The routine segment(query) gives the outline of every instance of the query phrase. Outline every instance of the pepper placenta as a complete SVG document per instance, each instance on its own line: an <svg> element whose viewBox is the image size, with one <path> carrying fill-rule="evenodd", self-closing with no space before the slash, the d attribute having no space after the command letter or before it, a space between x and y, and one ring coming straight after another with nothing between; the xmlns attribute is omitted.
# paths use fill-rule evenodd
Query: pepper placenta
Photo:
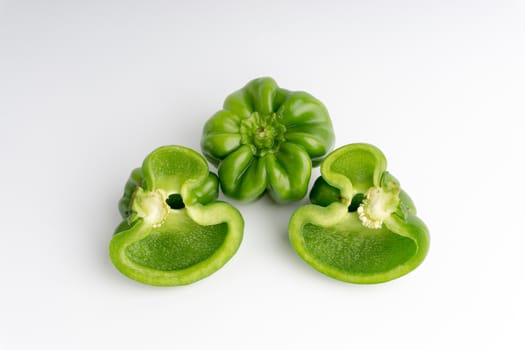
<svg viewBox="0 0 525 350"><path fill-rule="evenodd" d="M429 242L428 228L416 215L416 209L410 197L402 190L398 181L386 169L386 159L382 152L374 146L366 144L350 144L333 151L321 164L321 176L316 181L310 195L311 204L300 207L291 217L289 225L289 236L293 246L302 259L319 271L338 280L355 283L378 283L388 281L410 272L422 262L428 250Z"/></svg>
<svg viewBox="0 0 525 350"><path fill-rule="evenodd" d="M180 146L165 146L157 149L147 156L142 166L133 171L126 185L119 207L123 220L116 230L109 247L111 260L118 270L127 276L142 283L161 286L184 285L200 280L218 270L235 254L242 240L244 223L239 211L229 204L217 200L218 192L218 178L209 171L205 158L191 149Z"/></svg>
<svg viewBox="0 0 525 350"><path fill-rule="evenodd" d="M293 92L280 88L272 78L259 78L250 82L243 88L229 95L224 102L223 109L214 114L204 126L201 144L204 155L217 167L221 188L226 195L237 200L253 201L266 192L277 202L282 203L302 199L307 192L312 166L317 166L333 145L334 139L333 127L328 112L321 102L306 92Z"/></svg>

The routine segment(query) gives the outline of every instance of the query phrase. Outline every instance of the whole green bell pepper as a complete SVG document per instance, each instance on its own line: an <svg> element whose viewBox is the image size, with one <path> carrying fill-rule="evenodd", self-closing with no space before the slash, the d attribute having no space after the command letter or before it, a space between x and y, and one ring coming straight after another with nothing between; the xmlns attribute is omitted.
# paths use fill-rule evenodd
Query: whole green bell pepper
<svg viewBox="0 0 525 350"><path fill-rule="evenodd" d="M161 286L182 285L192 283L209 275L221 268L236 252L242 240L244 222L238 210L224 202L216 201L218 194L218 178L209 171L205 158L193 150L180 146L165 146L157 149L147 156L141 168L135 169L126 185L119 207L123 220L116 230L109 247L110 257L117 269L127 276L142 283Z"/></svg>
<svg viewBox="0 0 525 350"><path fill-rule="evenodd" d="M333 128L327 110L321 102L305 92L292 92L278 87L272 78L259 78L250 82L243 88L229 95L224 102L223 109L214 114L204 126L201 144L204 155L217 166L221 188L226 195L237 200L253 201L266 192L277 202L281 203L302 199L307 192L312 166L317 166L334 144Z"/></svg>
<svg viewBox="0 0 525 350"><path fill-rule="evenodd" d="M378 283L388 281L406 274L418 266L426 256L429 244L428 228L416 215L416 209L410 197L401 189L398 181L386 171L386 160L382 152L374 146L366 144L351 144L333 151L321 164L321 177L317 179L310 194L311 204L301 207L292 215L289 225L289 237L294 248L305 261L320 272L340 280L355 283Z"/></svg>

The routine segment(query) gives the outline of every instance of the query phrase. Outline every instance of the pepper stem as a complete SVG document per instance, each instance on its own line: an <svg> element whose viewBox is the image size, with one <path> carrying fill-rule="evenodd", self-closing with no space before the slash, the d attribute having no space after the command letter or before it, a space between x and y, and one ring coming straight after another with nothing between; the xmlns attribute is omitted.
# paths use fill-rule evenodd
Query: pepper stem
<svg viewBox="0 0 525 350"><path fill-rule="evenodd" d="M255 154L258 156L263 156L269 153L272 153L278 150L280 145L285 140L284 135L286 131L286 127L280 123L279 118L275 112L268 115L261 115L257 112L254 112L250 117L243 120L240 127L241 139L241 144L247 144L252 146Z"/></svg>
<svg viewBox="0 0 525 350"><path fill-rule="evenodd" d="M394 212L395 212L400 202L399 197L400 190L399 186L388 186L387 188L373 187L368 190L365 194L365 198L357 210L359 218L364 226L369 228L376 229L381 228L384 221L386 219Z"/></svg>

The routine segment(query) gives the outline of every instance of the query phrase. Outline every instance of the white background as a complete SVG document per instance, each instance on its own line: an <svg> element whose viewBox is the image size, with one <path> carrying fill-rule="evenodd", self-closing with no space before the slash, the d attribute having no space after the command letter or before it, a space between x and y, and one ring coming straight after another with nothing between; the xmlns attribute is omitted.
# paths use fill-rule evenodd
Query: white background
<svg viewBox="0 0 525 350"><path fill-rule="evenodd" d="M525 5L520 1L195 1L48 1L0 1L0 342L0 349L332 349L438 349L448 348L523 349L525 317L524 205ZM289 246L286 230L289 216L301 203L279 206L266 199L250 204L235 203L246 219L245 238L236 256L216 274L187 287L161 288L142 285L119 274L108 259L107 245L119 220L117 204L130 171L153 149L164 144L181 144L198 150L202 125L220 107L226 95L259 76L272 76L284 88L308 91L326 104L336 129L336 146L366 141L383 149L391 170L416 202L420 216L430 228L432 242L428 257L420 267L403 278L381 285L351 285L331 279L308 267Z"/></svg>

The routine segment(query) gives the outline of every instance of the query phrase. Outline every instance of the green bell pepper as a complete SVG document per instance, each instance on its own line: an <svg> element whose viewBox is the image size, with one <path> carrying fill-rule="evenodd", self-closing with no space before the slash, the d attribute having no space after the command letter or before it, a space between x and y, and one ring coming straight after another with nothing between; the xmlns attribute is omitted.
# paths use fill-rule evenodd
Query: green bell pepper
<svg viewBox="0 0 525 350"><path fill-rule="evenodd" d="M117 228L109 246L110 258L118 270L128 277L146 284L162 286L182 285L192 283L209 275L221 268L236 252L241 242L243 234L244 222L238 210L226 203L217 201L218 191L218 178L210 172L205 158L193 150L180 146L165 146L157 149L147 156L141 168L135 169L126 185L119 206L123 221Z"/></svg>
<svg viewBox="0 0 525 350"><path fill-rule="evenodd" d="M426 256L429 245L429 236L427 227L416 215L416 209L410 197L401 189L398 181L386 171L386 160L382 152L374 146L366 144L351 144L333 151L321 164L321 177L317 179L310 194L311 204L298 208L291 218L289 225L289 238L294 248L303 260L319 271L338 280L355 283L378 283L388 281L406 274L418 266Z"/></svg>
<svg viewBox="0 0 525 350"><path fill-rule="evenodd" d="M302 199L307 192L312 166L316 166L333 146L334 140L333 128L327 110L321 102L305 92L292 92L278 87L272 78L259 78L250 82L243 88L229 95L224 102L223 109L214 114L204 126L201 144L204 155L217 167L221 188L226 195L237 200L252 201L267 192L277 202L282 203Z"/></svg>

